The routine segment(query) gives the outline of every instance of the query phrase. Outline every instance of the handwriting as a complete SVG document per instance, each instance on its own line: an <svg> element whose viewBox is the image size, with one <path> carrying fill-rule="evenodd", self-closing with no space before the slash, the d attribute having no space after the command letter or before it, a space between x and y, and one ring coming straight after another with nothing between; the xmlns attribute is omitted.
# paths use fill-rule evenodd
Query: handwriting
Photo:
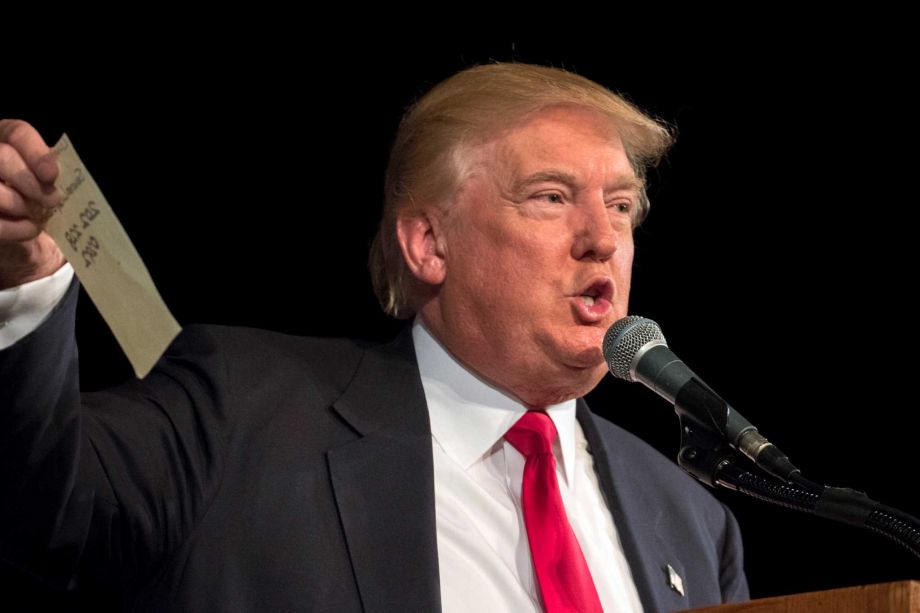
<svg viewBox="0 0 920 613"><path fill-rule="evenodd" d="M60 153L69 149L69 140L62 138L55 146L53 150L53 154L57 157L61 154Z"/></svg>
<svg viewBox="0 0 920 613"><path fill-rule="evenodd" d="M91 227L94 220L102 213L94 200L88 200L77 216L77 221L71 224L64 234L65 239L74 253L81 255L86 268L90 268L95 262L101 249L101 245L97 237L86 232ZM81 241L86 234L86 239Z"/></svg>
<svg viewBox="0 0 920 613"><path fill-rule="evenodd" d="M63 193L62 205L67 202L67 201L79 187L81 185L86 181L81 168L74 168L74 179L62 189Z"/></svg>
<svg viewBox="0 0 920 613"><path fill-rule="evenodd" d="M96 204L93 200L89 200L84 210L80 213L79 218L83 223L83 227L84 229L88 228L92 221L97 217L100 212Z"/></svg>
<svg viewBox="0 0 920 613"><path fill-rule="evenodd" d="M83 255L85 265L87 268L91 267L94 262L100 248L100 245L95 236L91 236L83 250L81 252L82 257Z"/></svg>
<svg viewBox="0 0 920 613"><path fill-rule="evenodd" d="M82 234L78 228L77 224L72 224L70 229L65 232L65 238L70 246L75 252L78 251L78 243L80 238Z"/></svg>

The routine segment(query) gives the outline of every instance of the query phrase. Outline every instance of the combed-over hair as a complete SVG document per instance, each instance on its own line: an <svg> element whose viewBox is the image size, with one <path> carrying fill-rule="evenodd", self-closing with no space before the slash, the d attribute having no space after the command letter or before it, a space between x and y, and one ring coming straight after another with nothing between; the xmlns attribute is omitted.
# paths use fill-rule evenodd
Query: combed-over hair
<svg viewBox="0 0 920 613"><path fill-rule="evenodd" d="M439 83L410 107L402 118L391 151L385 178L384 210L378 230L371 246L369 264L374 290L385 313L398 318L411 318L419 306L420 282L414 278L404 261L397 236L397 218L422 214L427 206L446 206L463 180L467 148L482 142L526 117L548 107L563 105L585 107L608 117L621 139L633 169L643 185L647 168L655 166L674 140L666 125L648 116L619 95L584 77L557 68L517 63L496 63L466 69ZM643 186L634 221L637 226L648 213L649 203Z"/></svg>

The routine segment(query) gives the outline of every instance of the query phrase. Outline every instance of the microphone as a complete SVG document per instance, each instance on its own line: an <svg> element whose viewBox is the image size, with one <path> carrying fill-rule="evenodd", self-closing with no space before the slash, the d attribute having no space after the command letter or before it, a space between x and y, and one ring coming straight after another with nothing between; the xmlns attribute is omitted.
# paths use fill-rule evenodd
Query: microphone
<svg viewBox="0 0 920 613"><path fill-rule="evenodd" d="M723 486L766 501L854 525L869 528L894 540L920 556L920 519L873 501L866 494L846 488L826 487L804 478L796 467L752 425L709 387L670 350L657 323L639 316L628 316L614 323L608 330L603 341L603 353L613 376L633 382L640 382L674 404L682 425L682 448L678 458L679 466L710 486ZM749 457L757 466L785 483L781 485L736 465L727 446Z"/></svg>
<svg viewBox="0 0 920 613"><path fill-rule="evenodd" d="M682 422L688 419L693 428L702 429L715 436L746 456L763 469L787 483L801 479L800 472L783 453L758 432L756 428L707 385L670 350L658 324L652 320L638 316L627 316L617 321L608 329L603 341L603 352L611 373L618 378L633 382L640 382L673 404Z"/></svg>

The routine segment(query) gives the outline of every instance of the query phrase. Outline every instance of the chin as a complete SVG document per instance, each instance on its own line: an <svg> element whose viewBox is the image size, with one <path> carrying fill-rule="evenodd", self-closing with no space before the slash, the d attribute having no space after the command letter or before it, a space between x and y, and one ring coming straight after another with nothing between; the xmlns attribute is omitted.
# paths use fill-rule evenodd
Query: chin
<svg viewBox="0 0 920 613"><path fill-rule="evenodd" d="M607 329L593 326L581 326L559 341L559 354L561 358L561 362L570 367L577 368L594 368L605 363L602 347L603 339Z"/></svg>
<svg viewBox="0 0 920 613"><path fill-rule="evenodd" d="M519 395L522 401L531 408L542 408L584 396L596 387L606 372L605 366L602 370L586 369L581 371L577 379L573 378L560 382L554 386L548 384L537 389L532 388Z"/></svg>
<svg viewBox="0 0 920 613"><path fill-rule="evenodd" d="M542 337L537 350L541 357L522 372L524 376L517 379L520 386L514 392L524 403L532 407L544 407L582 396L593 390L608 371L602 350L602 343L606 328L580 325L574 329L570 327L560 328Z"/></svg>
<svg viewBox="0 0 920 613"><path fill-rule="evenodd" d="M576 366L558 363L552 373L547 372L544 376L531 377L523 389L517 391L516 395L526 404L532 408L541 408L583 396L595 388L608 371L605 363L602 361L594 366Z"/></svg>

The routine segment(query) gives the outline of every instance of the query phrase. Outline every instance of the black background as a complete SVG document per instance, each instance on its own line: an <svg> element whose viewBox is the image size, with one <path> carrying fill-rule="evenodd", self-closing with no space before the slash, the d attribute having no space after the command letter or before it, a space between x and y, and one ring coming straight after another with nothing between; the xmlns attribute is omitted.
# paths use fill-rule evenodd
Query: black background
<svg viewBox="0 0 920 613"><path fill-rule="evenodd" d="M300 334L387 339L401 326L378 311L366 271L367 248L378 220L387 150L403 109L430 86L461 68L493 60L544 63L576 71L617 91L677 128L677 144L651 180L652 215L638 231L631 311L658 320L674 350L816 481L864 490L877 500L920 515L916 491L914 299L916 110L907 88L914 72L908 49L893 35L870 47L850 35L815 41L810 31L681 43L653 50L649 41L625 43L612 36L589 42L559 41L558 32L457 41L422 42L401 36L371 43L343 29L334 45L314 43L283 29L259 35L178 30L136 40L126 32L74 52L56 70L3 93L0 112L31 121L51 143L66 131L122 221L179 321L249 325ZM733 509L742 527L752 596L757 597L912 578L920 574L919 560L879 536L725 493L716 494ZM666 403L641 387L608 379L589 398L592 407L674 457L678 444L678 423ZM79 326L84 388L99 388L131 376L130 368L85 296Z"/></svg>

